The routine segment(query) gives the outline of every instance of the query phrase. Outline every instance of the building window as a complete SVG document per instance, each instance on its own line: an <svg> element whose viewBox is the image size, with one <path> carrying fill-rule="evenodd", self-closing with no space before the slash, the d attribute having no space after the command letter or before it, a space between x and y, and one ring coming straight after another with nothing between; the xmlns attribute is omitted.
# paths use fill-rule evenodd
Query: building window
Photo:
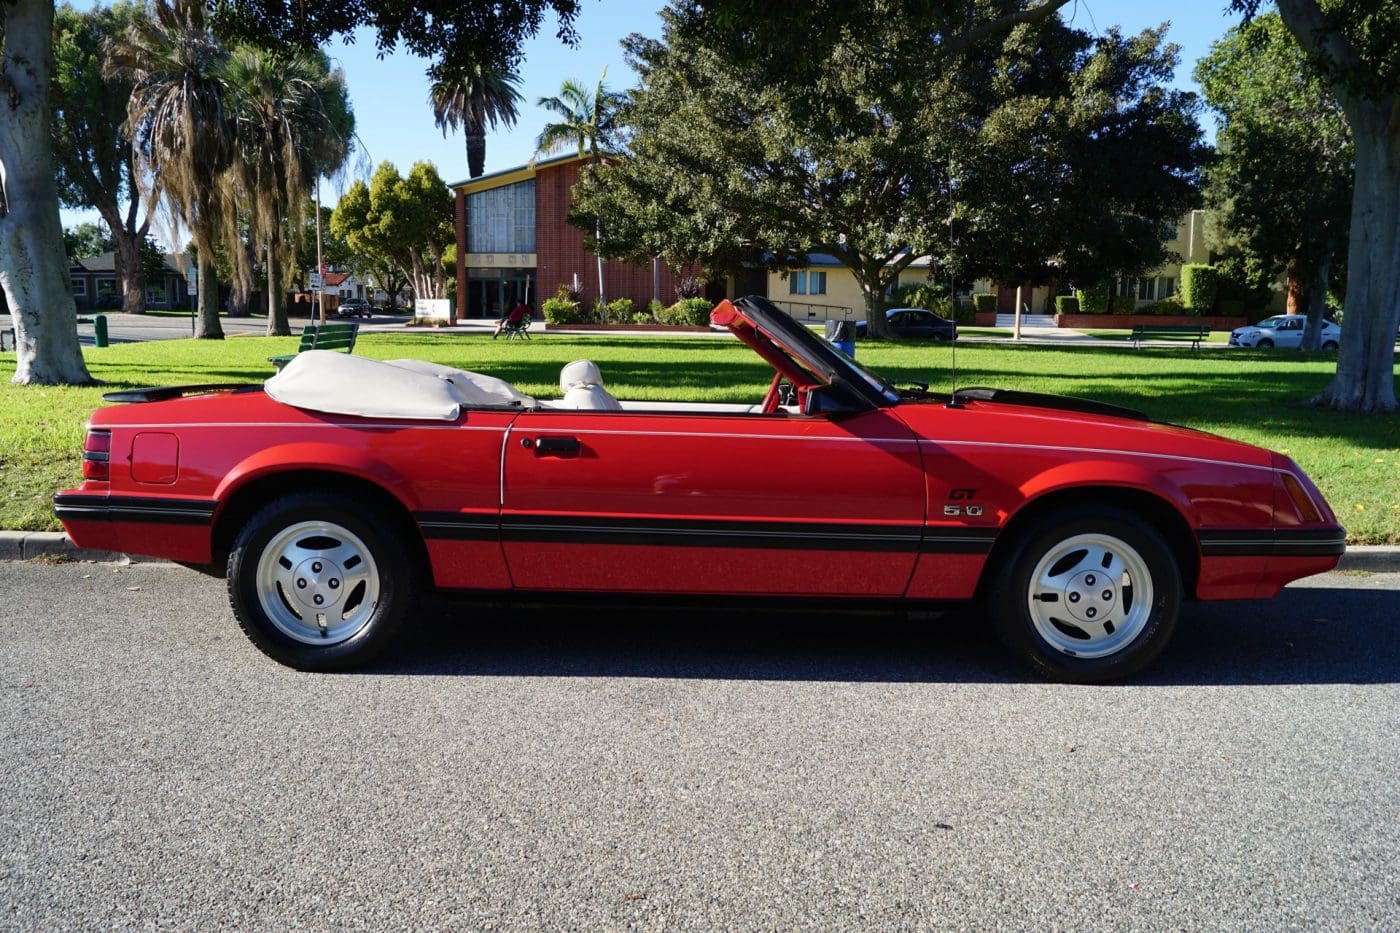
<svg viewBox="0 0 1400 933"><path fill-rule="evenodd" d="M1131 277L1119 277L1117 284L1117 295L1126 297L1129 296L1135 296L1136 292L1136 279Z"/></svg>
<svg viewBox="0 0 1400 933"><path fill-rule="evenodd" d="M1155 300L1157 280L1155 278L1148 277L1137 280L1137 296L1138 300Z"/></svg>
<svg viewBox="0 0 1400 933"><path fill-rule="evenodd" d="M97 281L97 297L111 296L116 294L116 280L113 278L99 278Z"/></svg>
<svg viewBox="0 0 1400 933"><path fill-rule="evenodd" d="M826 295L826 285L827 273L823 271L819 272L815 271L808 274L808 294L813 295Z"/></svg>
<svg viewBox="0 0 1400 933"><path fill-rule="evenodd" d="M794 295L807 295L807 274L804 272L792 272L789 276L789 294Z"/></svg>
<svg viewBox="0 0 1400 933"><path fill-rule="evenodd" d="M148 303L155 304L163 304L167 302L167 293L164 283L157 284L148 284L145 290L145 298Z"/></svg>
<svg viewBox="0 0 1400 933"><path fill-rule="evenodd" d="M87 283L86 279L80 278L71 279L72 293L75 297L86 297L87 293Z"/></svg>
<svg viewBox="0 0 1400 933"><path fill-rule="evenodd" d="M1163 300L1172 297L1176 292L1176 279L1172 277L1162 277L1158 279L1158 297Z"/></svg>
<svg viewBox="0 0 1400 933"><path fill-rule="evenodd" d="M535 180L525 181L467 195L468 251L474 253L535 253Z"/></svg>

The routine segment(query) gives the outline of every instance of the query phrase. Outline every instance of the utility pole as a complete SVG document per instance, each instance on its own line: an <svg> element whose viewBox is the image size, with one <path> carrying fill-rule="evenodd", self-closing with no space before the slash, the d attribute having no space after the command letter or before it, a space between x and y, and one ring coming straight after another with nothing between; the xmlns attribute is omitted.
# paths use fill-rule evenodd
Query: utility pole
<svg viewBox="0 0 1400 933"><path fill-rule="evenodd" d="M324 268L322 252L322 238L320 177L318 173L316 184L316 227L317 249L317 316L320 324L325 325L324 294Z"/></svg>

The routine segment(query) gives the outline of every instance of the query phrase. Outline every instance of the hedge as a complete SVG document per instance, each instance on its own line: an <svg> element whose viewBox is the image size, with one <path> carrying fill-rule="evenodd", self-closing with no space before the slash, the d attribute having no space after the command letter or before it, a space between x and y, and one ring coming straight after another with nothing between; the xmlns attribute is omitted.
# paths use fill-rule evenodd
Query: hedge
<svg viewBox="0 0 1400 933"><path fill-rule="evenodd" d="M972 295L974 311L977 313L997 313L997 303L996 296L988 293L981 293Z"/></svg>
<svg viewBox="0 0 1400 933"><path fill-rule="evenodd" d="M714 306L713 302L703 298L687 298L678 301L658 314L658 319L664 324L680 326L707 326L710 321L710 314Z"/></svg>
<svg viewBox="0 0 1400 933"><path fill-rule="evenodd" d="M1213 265L1199 264L1189 264L1182 267L1180 296L1182 305L1188 314L1198 315L1210 313L1214 309L1219 285L1219 272Z"/></svg>
<svg viewBox="0 0 1400 933"><path fill-rule="evenodd" d="M1077 291L1077 299L1082 313L1091 314L1107 314L1110 309L1111 292L1108 281L1102 281Z"/></svg>
<svg viewBox="0 0 1400 933"><path fill-rule="evenodd" d="M1059 314L1077 314L1080 310L1080 304L1079 299L1074 296L1064 295L1054 297L1054 303L1055 311Z"/></svg>
<svg viewBox="0 0 1400 933"><path fill-rule="evenodd" d="M580 323L583 317L580 303L557 297L553 297L543 301L541 309L547 322L553 324L565 324Z"/></svg>
<svg viewBox="0 0 1400 933"><path fill-rule="evenodd" d="M1129 315L1134 313L1136 308L1136 298L1132 295L1113 295L1111 301L1111 310L1114 315Z"/></svg>

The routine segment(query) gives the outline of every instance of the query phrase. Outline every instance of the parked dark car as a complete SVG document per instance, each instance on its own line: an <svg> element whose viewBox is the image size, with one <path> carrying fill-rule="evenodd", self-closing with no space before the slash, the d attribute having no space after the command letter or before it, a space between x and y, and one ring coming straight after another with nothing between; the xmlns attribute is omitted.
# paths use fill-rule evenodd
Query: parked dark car
<svg viewBox="0 0 1400 933"><path fill-rule="evenodd" d="M957 328L955 323L933 312L918 308L896 308L886 310L886 317L895 336L910 339L924 339L947 341L956 339ZM865 321L856 322L856 336L861 339L866 335L867 325Z"/></svg>

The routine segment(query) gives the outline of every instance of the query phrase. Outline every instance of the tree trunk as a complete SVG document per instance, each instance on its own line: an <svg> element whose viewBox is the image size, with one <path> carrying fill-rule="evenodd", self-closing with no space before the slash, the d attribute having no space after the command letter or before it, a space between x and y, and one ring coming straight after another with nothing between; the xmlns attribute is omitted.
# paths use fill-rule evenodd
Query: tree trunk
<svg viewBox="0 0 1400 933"><path fill-rule="evenodd" d="M1329 250L1329 258L1324 260L1315 271L1307 296L1305 329L1303 339L1300 345L1301 350L1320 350L1321 340L1322 320L1326 309L1326 301L1330 278L1331 262Z"/></svg>
<svg viewBox="0 0 1400 933"><path fill-rule="evenodd" d="M1311 401L1316 405L1347 411L1388 412L1398 408L1394 387L1395 346L1397 325L1400 321L1400 99L1393 98L1382 103L1363 103L1347 108L1355 143L1355 188L1351 219L1346 306L1337 372L1330 385Z"/></svg>
<svg viewBox="0 0 1400 933"><path fill-rule="evenodd" d="M12 382L23 384L85 384L93 381L85 365L76 330L76 309L70 292L51 147L49 91L53 61L52 38L54 7L52 0L19 0L12 6L0 6L3 36L0 40L0 164L0 288L5 294L16 332L17 367Z"/></svg>
<svg viewBox="0 0 1400 933"><path fill-rule="evenodd" d="M470 178L476 178L484 174L484 162L486 150L486 134L484 126L474 125L466 128L466 154Z"/></svg>
<svg viewBox="0 0 1400 933"><path fill-rule="evenodd" d="M145 278L140 252L140 247L144 238L136 236L123 229L112 226L111 233L116 249L117 271L123 293L123 313L134 314L142 314L146 313L145 292Z"/></svg>
<svg viewBox="0 0 1400 933"><path fill-rule="evenodd" d="M892 335L885 313L886 309L885 290L888 280L881 274L885 266L877 262L857 268L851 267L866 303L867 339L889 339Z"/></svg>
<svg viewBox="0 0 1400 933"><path fill-rule="evenodd" d="M1290 258L1286 267L1286 314L1291 315L1306 313L1307 304L1306 297L1303 293L1303 284L1298 269L1297 258Z"/></svg>
<svg viewBox="0 0 1400 933"><path fill-rule="evenodd" d="M267 303L268 315L267 336L290 336L291 332L278 272L279 250L276 236L269 238L267 250Z"/></svg>
<svg viewBox="0 0 1400 933"><path fill-rule="evenodd" d="M215 272L207 250L201 250L198 255L198 317L194 336L199 339L224 339L219 314L219 286Z"/></svg>

